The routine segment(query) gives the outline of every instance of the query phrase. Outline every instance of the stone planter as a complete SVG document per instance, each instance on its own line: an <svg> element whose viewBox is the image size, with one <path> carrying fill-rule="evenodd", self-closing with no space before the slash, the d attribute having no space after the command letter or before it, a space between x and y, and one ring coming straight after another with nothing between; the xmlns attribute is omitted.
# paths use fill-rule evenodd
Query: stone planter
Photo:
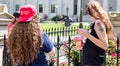
<svg viewBox="0 0 120 66"><path fill-rule="evenodd" d="M9 12L8 14L8 9L6 5L4 4L0 4L0 40L2 40L4 34L8 35L7 34L7 26L9 22L10 22L13 17ZM0 44L1 46L1 41Z"/></svg>
<svg viewBox="0 0 120 66"><path fill-rule="evenodd" d="M114 29L114 33L115 31L116 35L120 34L120 12L117 12L113 11L115 12L111 12L107 13L109 14L110 21L112 22Z"/></svg>
<svg viewBox="0 0 120 66"><path fill-rule="evenodd" d="M120 21L120 12L118 12L112 11L114 12L109 12L109 16L111 21Z"/></svg>

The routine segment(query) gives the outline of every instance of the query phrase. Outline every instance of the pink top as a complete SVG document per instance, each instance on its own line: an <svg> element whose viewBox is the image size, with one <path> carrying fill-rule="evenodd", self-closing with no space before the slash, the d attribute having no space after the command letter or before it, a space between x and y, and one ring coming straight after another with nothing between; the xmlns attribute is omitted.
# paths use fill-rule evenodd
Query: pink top
<svg viewBox="0 0 120 66"><path fill-rule="evenodd" d="M13 21L11 21L8 25L8 34L13 26L14 26Z"/></svg>

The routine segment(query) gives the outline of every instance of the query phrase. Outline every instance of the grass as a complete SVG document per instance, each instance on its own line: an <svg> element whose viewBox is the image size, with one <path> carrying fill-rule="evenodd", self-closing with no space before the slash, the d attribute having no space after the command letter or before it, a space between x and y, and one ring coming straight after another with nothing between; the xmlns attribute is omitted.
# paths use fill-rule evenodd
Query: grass
<svg viewBox="0 0 120 66"><path fill-rule="evenodd" d="M59 28L61 28L65 27L64 23L40 23L41 27L44 29ZM87 23L83 23L83 28L88 29L89 29L89 24ZM78 27L79 25L79 23L72 23L70 27Z"/></svg>
<svg viewBox="0 0 120 66"><path fill-rule="evenodd" d="M41 28L42 26L43 31L49 34L50 35L59 35L63 34L63 36L66 36L67 33L65 32L67 31L63 22L58 22L60 23L40 23ZM79 23L72 23L70 27L70 31L71 30L69 34L72 36L75 34L77 34L76 28L77 29L79 27ZM89 29L89 24L87 23L83 23L83 28L87 30ZM64 31L64 32L63 33L63 31Z"/></svg>
<svg viewBox="0 0 120 66"><path fill-rule="evenodd" d="M44 29L56 28L65 27L63 23L41 23L41 27Z"/></svg>

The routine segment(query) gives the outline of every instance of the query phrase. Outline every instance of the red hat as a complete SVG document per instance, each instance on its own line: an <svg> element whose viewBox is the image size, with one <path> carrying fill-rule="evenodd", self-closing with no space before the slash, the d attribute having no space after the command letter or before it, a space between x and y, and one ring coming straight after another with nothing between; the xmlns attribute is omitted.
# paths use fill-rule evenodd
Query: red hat
<svg viewBox="0 0 120 66"><path fill-rule="evenodd" d="M20 10L20 15L19 22L27 22L31 20L33 16L34 17L36 14L37 16L37 9L32 5L25 5L21 7Z"/></svg>

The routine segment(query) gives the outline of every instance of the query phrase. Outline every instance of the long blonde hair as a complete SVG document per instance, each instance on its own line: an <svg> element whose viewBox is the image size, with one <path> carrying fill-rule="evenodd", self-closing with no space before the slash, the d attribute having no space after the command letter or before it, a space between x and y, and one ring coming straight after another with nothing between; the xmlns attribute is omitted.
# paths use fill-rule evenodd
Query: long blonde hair
<svg viewBox="0 0 120 66"><path fill-rule="evenodd" d="M42 33L41 28L40 30L38 23L39 25L40 19L38 16L35 16L30 22L22 23L16 22L8 37L7 43L7 47L9 51L11 59L12 59L12 63L16 63L20 64L20 66L22 66L22 64L25 64L26 66L31 62L32 62L39 52L39 48L42 47Z"/></svg>
<svg viewBox="0 0 120 66"><path fill-rule="evenodd" d="M88 3L87 12L88 14L96 19L97 19L101 20L104 24L106 28L106 32L108 36L108 39L115 39L115 36L113 32L113 26L110 21L109 18L108 14L107 14L101 6L97 1L92 1ZM96 12L96 16L95 14Z"/></svg>

